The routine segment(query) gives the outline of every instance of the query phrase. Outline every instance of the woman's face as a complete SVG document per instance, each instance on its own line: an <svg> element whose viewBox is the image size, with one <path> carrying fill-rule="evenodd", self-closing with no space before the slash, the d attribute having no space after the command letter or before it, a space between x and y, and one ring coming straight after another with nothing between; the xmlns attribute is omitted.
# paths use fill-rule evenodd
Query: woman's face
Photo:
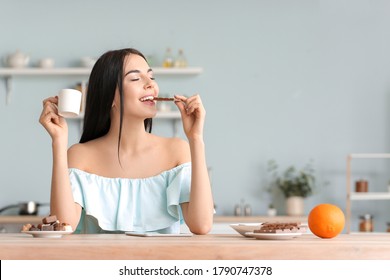
<svg viewBox="0 0 390 280"><path fill-rule="evenodd" d="M146 61L140 55L130 54L124 60L123 82L124 102L124 115L128 115L140 117L141 119L151 118L155 116L157 112L155 101L147 99L149 98L158 96L159 90L157 83L154 81L153 72ZM119 92L117 89L114 100L115 107L119 109L120 100L119 96Z"/></svg>

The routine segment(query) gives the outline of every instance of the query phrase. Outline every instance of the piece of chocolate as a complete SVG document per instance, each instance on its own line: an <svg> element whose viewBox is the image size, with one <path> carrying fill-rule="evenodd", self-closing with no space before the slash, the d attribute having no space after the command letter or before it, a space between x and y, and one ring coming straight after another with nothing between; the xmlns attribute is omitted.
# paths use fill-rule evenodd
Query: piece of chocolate
<svg viewBox="0 0 390 280"><path fill-rule="evenodd" d="M42 222L45 224L49 224L53 223L57 221L57 219L56 215L51 215L53 216L50 216L43 218Z"/></svg>
<svg viewBox="0 0 390 280"><path fill-rule="evenodd" d="M39 231L41 230L33 225L30 229L29 231Z"/></svg>
<svg viewBox="0 0 390 280"><path fill-rule="evenodd" d="M51 224L52 226L53 224L54 231L59 231L60 229L59 230L60 224L59 220L57 220L57 221Z"/></svg>
<svg viewBox="0 0 390 280"><path fill-rule="evenodd" d="M53 225L49 224L44 224L41 226L41 230L44 231L53 231L54 229Z"/></svg>

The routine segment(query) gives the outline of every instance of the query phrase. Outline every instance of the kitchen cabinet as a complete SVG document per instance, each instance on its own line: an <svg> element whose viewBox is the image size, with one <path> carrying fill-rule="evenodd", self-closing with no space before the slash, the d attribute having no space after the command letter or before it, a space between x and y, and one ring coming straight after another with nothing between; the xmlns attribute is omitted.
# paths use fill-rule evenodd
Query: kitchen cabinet
<svg viewBox="0 0 390 280"><path fill-rule="evenodd" d="M29 215L21 215L17 216L0 216L0 233L15 233L20 232L23 225L28 223L37 225L38 224L42 222L43 216Z"/></svg>
<svg viewBox="0 0 390 280"><path fill-rule="evenodd" d="M383 192L354 192L352 186L352 161L358 159L390 159L390 154L386 153L369 153L365 154L349 154L347 158L346 181L346 190L347 194L346 209L346 227L347 233L351 233L351 218L352 212L351 214L352 201L367 201L386 200L390 200L390 193L386 186L383 186Z"/></svg>
<svg viewBox="0 0 390 280"><path fill-rule="evenodd" d="M5 80L6 96L6 105L10 104L13 91L13 77L34 76L69 76L82 77L87 79L92 68L75 67L67 68L31 68L0 68L0 76ZM200 67L167 68L158 67L154 67L153 71L156 76L181 76L198 75L202 73L203 69ZM179 112L173 111L169 112L159 112L155 118L171 120L173 123L173 134L176 135L178 130L178 126L180 122L181 117ZM81 128L83 115L81 115L74 120L79 120Z"/></svg>

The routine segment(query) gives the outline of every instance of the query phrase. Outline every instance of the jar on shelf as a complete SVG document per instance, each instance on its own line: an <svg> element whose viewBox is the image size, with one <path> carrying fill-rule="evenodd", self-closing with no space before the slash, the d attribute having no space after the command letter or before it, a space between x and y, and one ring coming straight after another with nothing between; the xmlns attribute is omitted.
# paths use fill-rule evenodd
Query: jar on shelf
<svg viewBox="0 0 390 280"><path fill-rule="evenodd" d="M252 209L250 205L248 204L246 204L244 208L244 215L247 216L251 216L252 214Z"/></svg>
<svg viewBox="0 0 390 280"><path fill-rule="evenodd" d="M368 190L368 181L364 180L360 180L356 182L355 187L355 191L358 192L367 192Z"/></svg>
<svg viewBox="0 0 390 280"><path fill-rule="evenodd" d="M365 214L365 215L360 216L359 231L362 232L372 232L373 230L373 215L369 214Z"/></svg>
<svg viewBox="0 0 390 280"><path fill-rule="evenodd" d="M238 204L236 204L234 208L234 215L236 216L240 216L242 215L241 206Z"/></svg>

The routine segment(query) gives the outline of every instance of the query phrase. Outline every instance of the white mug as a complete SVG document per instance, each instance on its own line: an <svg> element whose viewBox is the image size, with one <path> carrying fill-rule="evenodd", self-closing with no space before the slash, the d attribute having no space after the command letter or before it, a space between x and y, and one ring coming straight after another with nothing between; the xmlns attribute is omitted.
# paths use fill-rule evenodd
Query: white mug
<svg viewBox="0 0 390 280"><path fill-rule="evenodd" d="M73 89L63 89L59 92L58 97L58 112L60 116L67 118L77 117L79 115L80 111L82 94L80 91Z"/></svg>
<svg viewBox="0 0 390 280"><path fill-rule="evenodd" d="M54 64L54 60L50 58L44 58L40 60L38 64L40 68L53 68Z"/></svg>

